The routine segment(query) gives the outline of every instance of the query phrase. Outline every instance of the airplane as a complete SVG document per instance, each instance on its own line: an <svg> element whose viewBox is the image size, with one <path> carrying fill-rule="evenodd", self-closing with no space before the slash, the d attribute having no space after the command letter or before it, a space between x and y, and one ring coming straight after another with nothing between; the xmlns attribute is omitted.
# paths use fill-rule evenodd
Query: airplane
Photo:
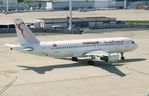
<svg viewBox="0 0 149 96"><path fill-rule="evenodd" d="M17 35L19 44L15 45L11 44L4 44L10 48L10 50L14 50L21 51L33 54L45 56L55 57L57 58L72 57L72 61L78 61L78 58L81 57L90 57L89 61L88 59L88 64L90 65L94 65L95 61L102 60L106 62L114 62L119 61L119 52L121 55L121 60L125 60L124 53L127 52L131 51L137 48L137 43L133 40L129 38L124 37L112 38L108 38L90 39L73 40L61 41L57 41L43 42L39 41L31 31L21 19L15 19L14 21Z"/></svg>

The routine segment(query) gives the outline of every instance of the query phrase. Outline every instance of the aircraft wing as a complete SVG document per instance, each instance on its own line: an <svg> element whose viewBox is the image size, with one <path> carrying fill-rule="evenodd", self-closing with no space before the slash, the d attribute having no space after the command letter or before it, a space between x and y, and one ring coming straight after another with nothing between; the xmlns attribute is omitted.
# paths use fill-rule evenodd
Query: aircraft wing
<svg viewBox="0 0 149 96"><path fill-rule="evenodd" d="M92 51L85 53L85 56L98 56L96 57L108 56L111 54L105 51L99 50L95 50L97 51Z"/></svg>

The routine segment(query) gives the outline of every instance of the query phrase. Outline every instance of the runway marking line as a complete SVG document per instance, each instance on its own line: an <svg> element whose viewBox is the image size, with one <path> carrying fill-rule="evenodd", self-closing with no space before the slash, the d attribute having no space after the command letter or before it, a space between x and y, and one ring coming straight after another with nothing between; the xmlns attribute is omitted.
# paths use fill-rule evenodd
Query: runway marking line
<svg viewBox="0 0 149 96"><path fill-rule="evenodd" d="M13 75L13 76L8 74L8 72L6 71L4 72L0 72L1 75L5 76L10 79L12 80L4 86L0 91L0 95L2 95L12 84L16 81L17 77Z"/></svg>
<svg viewBox="0 0 149 96"><path fill-rule="evenodd" d="M140 71L130 68L127 66L126 65L126 69L139 73L144 75L149 76L149 74L144 72Z"/></svg>

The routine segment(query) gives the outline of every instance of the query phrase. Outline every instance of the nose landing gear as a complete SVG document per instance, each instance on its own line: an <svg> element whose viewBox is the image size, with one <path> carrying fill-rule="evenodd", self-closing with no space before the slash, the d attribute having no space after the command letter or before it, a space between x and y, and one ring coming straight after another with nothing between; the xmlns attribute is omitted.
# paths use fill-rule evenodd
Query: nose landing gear
<svg viewBox="0 0 149 96"><path fill-rule="evenodd" d="M125 61L123 60L125 60L124 53L121 53L121 60Z"/></svg>
<svg viewBox="0 0 149 96"><path fill-rule="evenodd" d="M94 65L96 63L92 60L90 60L86 63L89 65Z"/></svg>

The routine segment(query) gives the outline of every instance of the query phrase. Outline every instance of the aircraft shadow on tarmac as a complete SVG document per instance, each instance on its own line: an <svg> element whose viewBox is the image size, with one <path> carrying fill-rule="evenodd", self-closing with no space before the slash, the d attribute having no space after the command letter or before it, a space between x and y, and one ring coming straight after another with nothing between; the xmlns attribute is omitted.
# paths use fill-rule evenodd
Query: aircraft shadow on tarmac
<svg viewBox="0 0 149 96"><path fill-rule="evenodd" d="M26 68L22 70L32 70L40 74L45 74L45 72L51 71L57 68L66 68L77 67L90 66L92 65L87 65L86 62L88 60L85 59L81 60L77 61L79 62L69 64L65 64L53 65L38 67L30 66L26 66L18 65L18 67ZM95 63L96 64L91 66L93 66L101 68L109 72L117 75L121 77L122 77L126 76L127 75L116 67L123 65L125 64L121 64L124 62L122 62L121 61L113 64L114 63L108 63L100 61L99 61ZM125 62L136 62L145 60L147 59L141 58L135 58L133 59L127 59Z"/></svg>

